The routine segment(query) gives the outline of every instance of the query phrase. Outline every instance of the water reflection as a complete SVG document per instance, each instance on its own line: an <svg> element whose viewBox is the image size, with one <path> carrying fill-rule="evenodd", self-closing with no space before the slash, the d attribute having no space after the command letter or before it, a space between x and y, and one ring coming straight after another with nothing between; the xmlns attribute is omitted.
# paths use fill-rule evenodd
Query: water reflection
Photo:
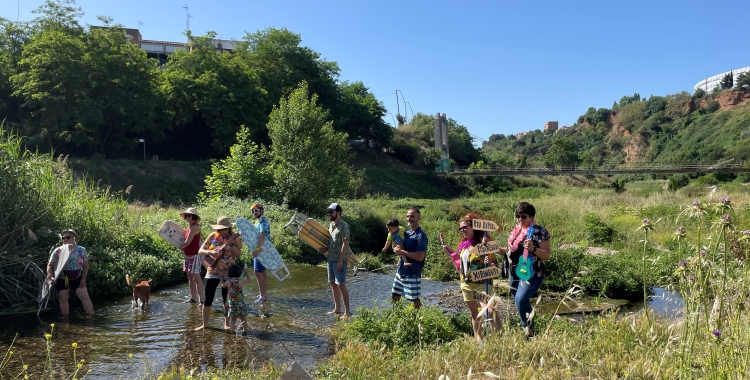
<svg viewBox="0 0 750 380"><path fill-rule="evenodd" d="M211 367L227 368L244 367L258 367L270 360L280 363L290 363L292 355L304 368L309 369L318 361L330 355L329 338L330 327L335 323L334 317L324 315L333 307L325 267L290 266L292 277L279 288L273 279L269 284L269 302L260 309L253 309L248 318L249 330L243 337L222 333L222 315L217 304L210 322L211 328L203 332L192 332L200 323L200 308L195 304L182 304L190 292L185 284L155 291L145 312L132 308L130 296L116 297L104 303L100 301L95 305L97 314L94 318L86 317L78 301L73 300L70 320L66 322L59 320L57 309L52 309L38 319L32 314L16 316L0 316L0 323L6 327L0 334L1 349L7 349L13 341L14 356L2 371L6 374L17 374L24 363L29 365L29 375L33 378L42 372L47 358L47 345L44 335L50 332L50 324L55 323L49 356L59 378L71 375L77 360L85 359L85 370L91 370L88 379L139 378L149 371L158 372L172 365L204 369ZM389 299L393 274L360 273L347 279L353 309ZM423 280L422 290L424 298L456 285ZM254 281L244 287L248 299L258 292ZM78 344L75 360L71 345L74 341Z"/></svg>

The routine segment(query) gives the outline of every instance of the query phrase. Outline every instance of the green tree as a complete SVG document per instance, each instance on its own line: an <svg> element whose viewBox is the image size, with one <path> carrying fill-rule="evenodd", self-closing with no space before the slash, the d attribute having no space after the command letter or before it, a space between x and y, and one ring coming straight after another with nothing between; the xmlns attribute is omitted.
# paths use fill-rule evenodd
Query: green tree
<svg viewBox="0 0 750 380"><path fill-rule="evenodd" d="M337 80L340 70L336 62L328 61L321 58L320 54L308 47L301 46L302 39L300 35L285 29L268 28L261 31L246 34L237 52L239 56L246 60L251 68L257 70L262 86L268 92L264 102L266 115L270 113L281 98L289 96L297 87L301 81L306 81L311 93L317 94L322 107L329 110L333 120L339 119L340 112L339 108L340 102Z"/></svg>
<svg viewBox="0 0 750 380"><path fill-rule="evenodd" d="M75 146L83 144L74 140L72 132L77 125L86 125L91 118L92 107L89 101L89 81L87 75L88 69L82 59L86 52L86 47L81 36L72 36L59 30L52 29L35 34L24 48L19 65L19 72L10 78L15 91L13 95L23 99L23 107L29 112L32 119L26 126L23 134L30 137L30 143L38 145L45 144L44 150L54 150L59 143L70 142Z"/></svg>
<svg viewBox="0 0 750 380"><path fill-rule="evenodd" d="M750 89L750 72L744 72L739 75L736 82L736 86L739 88L746 89Z"/></svg>
<svg viewBox="0 0 750 380"><path fill-rule="evenodd" d="M345 133L334 131L332 124L328 119L328 114L317 102L317 95L310 96L307 83L303 81L288 97L280 100L279 105L271 113L268 125L269 136L272 142L273 172L274 181L278 190L292 207L319 208L332 199L352 196L361 183L361 172L356 172L348 163L352 157Z"/></svg>
<svg viewBox="0 0 750 380"><path fill-rule="evenodd" d="M174 53L161 72L161 90L171 114L174 129L173 134L180 138L172 142L173 148L179 149L193 157L205 154L207 145L214 149L215 155L224 156L228 148L233 145L240 125L245 125L254 141L263 141L267 139L264 123L267 119L264 110L265 91L261 88L258 76L240 56L218 51L214 48L215 32L209 32L203 37L191 37L191 51L179 50Z"/></svg>
<svg viewBox="0 0 750 380"><path fill-rule="evenodd" d="M237 143L231 147L229 157L211 165L212 175L206 177L206 192L209 199L214 200L224 197L235 197L243 199L252 199L279 200L279 195L274 189L272 159L270 151L264 146L256 144L250 139L251 133L245 126L241 126L240 130L237 134Z"/></svg>
<svg viewBox="0 0 750 380"><path fill-rule="evenodd" d="M458 124L456 120L449 118L448 121L448 135L449 151L451 159L455 160L457 165L462 166L467 166L472 163L478 161L480 158L479 150L474 147L473 143L473 139L465 126Z"/></svg>
<svg viewBox="0 0 750 380"><path fill-rule="evenodd" d="M163 133L155 121L155 117L157 102L157 61L147 59L145 51L128 41L127 37L119 25L110 26L111 19L99 18L108 28L92 28L86 37L86 52L83 58L83 64L87 67L88 81L88 103L91 110L90 120L86 124L78 123L73 133L76 141L85 142L95 151L102 155L117 155L137 148L138 138L147 137L150 142Z"/></svg>
<svg viewBox="0 0 750 380"><path fill-rule="evenodd" d="M644 109L644 117L647 118L665 109L667 105L667 102L665 98L660 96L652 96L645 102Z"/></svg>
<svg viewBox="0 0 750 380"><path fill-rule="evenodd" d="M10 78L19 73L19 63L22 57L22 50L29 38L29 30L27 24L13 22L4 18L0 17L0 120L5 120L9 122L15 122L20 121L21 115L20 111L22 99L12 95L14 91Z"/></svg>
<svg viewBox="0 0 750 380"><path fill-rule="evenodd" d="M552 145L544 156L544 160L547 165L571 165L579 162L577 147L575 141L571 138L557 138L552 141Z"/></svg>
<svg viewBox="0 0 750 380"><path fill-rule="evenodd" d="M734 81L733 72L729 72L729 73L725 75L722 79L720 83L720 87L722 90L725 89L730 89L735 86L734 85Z"/></svg>
<svg viewBox="0 0 750 380"><path fill-rule="evenodd" d="M393 128L383 121L386 111L383 105L369 90L361 81L352 83L344 82L338 87L341 94L341 100L339 118L334 124L339 126L335 129L348 133L350 137L363 139L366 147L372 143L376 143L382 146L388 146L393 135Z"/></svg>

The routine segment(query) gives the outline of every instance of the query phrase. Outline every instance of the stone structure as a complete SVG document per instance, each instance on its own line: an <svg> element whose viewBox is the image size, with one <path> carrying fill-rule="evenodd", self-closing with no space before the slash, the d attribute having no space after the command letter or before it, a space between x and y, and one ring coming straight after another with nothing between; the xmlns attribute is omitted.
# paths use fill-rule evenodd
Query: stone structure
<svg viewBox="0 0 750 380"><path fill-rule="evenodd" d="M558 121L550 121L544 124L544 131L556 131L558 128Z"/></svg>
<svg viewBox="0 0 750 380"><path fill-rule="evenodd" d="M440 150L443 154L443 158L449 158L448 130L448 125L447 121L446 114L437 113L434 120L434 124L435 148Z"/></svg>

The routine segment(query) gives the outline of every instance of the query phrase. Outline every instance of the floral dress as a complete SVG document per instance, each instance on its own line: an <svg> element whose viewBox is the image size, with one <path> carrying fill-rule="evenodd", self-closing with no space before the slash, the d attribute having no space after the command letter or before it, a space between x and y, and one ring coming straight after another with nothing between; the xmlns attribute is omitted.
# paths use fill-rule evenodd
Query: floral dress
<svg viewBox="0 0 750 380"><path fill-rule="evenodd" d="M247 317L246 304L245 306L243 290L239 284L240 278L231 278L228 280L229 284L227 287L228 291L227 304L225 307L227 317L235 317L240 318Z"/></svg>

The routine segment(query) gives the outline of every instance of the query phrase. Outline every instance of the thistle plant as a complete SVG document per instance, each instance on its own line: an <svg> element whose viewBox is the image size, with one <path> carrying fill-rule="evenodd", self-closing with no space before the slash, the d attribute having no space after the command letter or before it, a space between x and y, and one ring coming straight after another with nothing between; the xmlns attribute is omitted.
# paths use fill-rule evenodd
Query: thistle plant
<svg viewBox="0 0 750 380"><path fill-rule="evenodd" d="M643 268L643 290L644 310L646 314L647 318L649 318L648 306L647 281L647 269L646 260L647 254L648 232L655 230L654 224L648 219L643 219L641 225L635 230L637 231L641 230L644 231L643 260L642 259Z"/></svg>
<svg viewBox="0 0 750 380"><path fill-rule="evenodd" d="M676 230L674 234L674 238L678 243L678 259L683 260L682 249L682 245L684 241L685 243L686 237L686 228L683 226L679 226Z"/></svg>

